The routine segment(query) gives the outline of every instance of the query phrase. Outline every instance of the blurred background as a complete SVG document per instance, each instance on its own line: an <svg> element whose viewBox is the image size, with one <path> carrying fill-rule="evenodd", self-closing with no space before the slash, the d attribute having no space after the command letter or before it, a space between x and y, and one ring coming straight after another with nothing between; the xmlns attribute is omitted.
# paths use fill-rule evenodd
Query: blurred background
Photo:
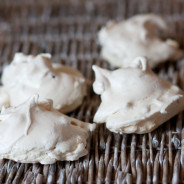
<svg viewBox="0 0 184 184"><path fill-rule="evenodd" d="M27 1L19 0L7 0L5 1L0 1L0 51L1 65L12 59L12 56L15 52L20 51L31 54L36 54L42 52L48 52L52 54L54 61L60 60L65 63L67 59L69 63L73 59L81 58L86 59L90 59L87 57L98 57L99 50L97 46L96 35L99 28L109 20L116 20L118 21L136 14L145 13L155 13L164 16L170 25L171 30L170 37L177 39L183 48L183 26L184 2L181 0L107 0L69 0L65 1L53 0L52 1L46 0L31 0Z"/></svg>

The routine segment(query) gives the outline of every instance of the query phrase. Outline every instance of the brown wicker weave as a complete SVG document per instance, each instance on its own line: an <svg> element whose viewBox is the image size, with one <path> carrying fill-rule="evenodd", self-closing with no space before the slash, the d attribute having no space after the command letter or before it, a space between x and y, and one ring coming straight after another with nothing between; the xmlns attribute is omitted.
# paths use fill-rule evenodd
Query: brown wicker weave
<svg viewBox="0 0 184 184"><path fill-rule="evenodd" d="M72 66L80 70L92 83L94 75L91 69L92 64L96 64L106 68L111 68L108 64L101 59L99 53L100 49L96 39L96 34L100 27L106 23L109 19L120 20L139 13L156 13L165 17L170 27L169 37L176 39L184 48L184 0L69 0L62 1L56 0L25 1L21 0L0 0L0 56L1 72L4 66L10 62L15 52L23 52L27 54L37 54L41 52L50 52L53 56L53 61ZM112 133L107 130L104 125L98 126L95 132L91 135L88 146L89 151L89 155L74 162L58 162L52 165L28 164L22 164L7 160L0 160L0 183L26 184L57 183L128 183L180 183L184 182L184 139L183 112L160 127L155 131L149 134L141 135L121 135ZM161 65L155 70L161 77L169 80L178 85L184 89L184 59L175 63L169 62ZM93 93L91 86L89 84L89 92L82 106L70 115L82 120L92 122L93 116L100 102L99 97Z"/></svg>

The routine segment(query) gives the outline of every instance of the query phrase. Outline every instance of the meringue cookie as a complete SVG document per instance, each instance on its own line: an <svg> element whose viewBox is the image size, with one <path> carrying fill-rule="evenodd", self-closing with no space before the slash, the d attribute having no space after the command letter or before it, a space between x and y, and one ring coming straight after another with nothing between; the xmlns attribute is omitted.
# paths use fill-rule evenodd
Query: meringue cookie
<svg viewBox="0 0 184 184"><path fill-rule="evenodd" d="M0 158L12 159L12 160L24 163L35 163L39 162L43 164L50 164L54 163L58 160L76 160L88 153L86 149L86 142L89 135L87 131L93 131L96 125L94 124L85 123L73 118L71 118L57 111L52 108L52 100L48 100L42 101L38 104L38 95L34 95L24 103L16 107L11 107L6 109L2 109L0 116Z"/></svg>
<svg viewBox="0 0 184 184"><path fill-rule="evenodd" d="M106 70L94 65L93 68L96 78L93 84L93 88L95 93L101 95L101 103L94 117L94 122L99 123L106 123L106 127L110 130L114 132L133 133L139 133L137 134L147 133L152 131L159 126L184 109L184 92L174 85L169 82L164 80L160 78L155 74L152 71L148 66L146 59L143 57L138 57L132 62L132 66L128 68L124 68L113 71Z"/></svg>
<svg viewBox="0 0 184 184"><path fill-rule="evenodd" d="M0 107L5 106L16 106L22 103L35 93L39 94L41 100L47 98L53 100L53 107L56 109L66 113L71 111L78 107L82 102L83 99L86 94L86 83L85 79L80 72L70 67L63 66L60 64L55 63L51 63L51 54L40 54L36 56L29 55L25 55L21 53L16 53L12 62L12 63L5 68L2 75L2 83L3 85L0 89Z"/></svg>
<svg viewBox="0 0 184 184"><path fill-rule="evenodd" d="M116 67L126 67L130 66L133 59L139 56L146 56L149 60L149 66L152 68L159 64L168 60L176 60L180 59L184 56L184 52L180 50L177 42L168 38L166 41L161 40L158 35L158 32L162 30L166 34L169 29L167 26L165 21L160 17L156 15L152 14L146 14L144 15L137 15L119 23L109 22L106 27L104 27L99 31L98 36L99 42L102 46L102 50L101 54L103 58Z"/></svg>

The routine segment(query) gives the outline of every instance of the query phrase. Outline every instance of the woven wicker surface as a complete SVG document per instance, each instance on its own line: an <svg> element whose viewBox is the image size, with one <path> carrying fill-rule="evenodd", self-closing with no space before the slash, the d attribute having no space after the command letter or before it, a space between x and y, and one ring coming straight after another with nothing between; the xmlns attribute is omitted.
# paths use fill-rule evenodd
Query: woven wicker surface
<svg viewBox="0 0 184 184"><path fill-rule="evenodd" d="M5 1L0 1L0 55L1 73L4 66L10 62L15 52L23 52L27 54L37 54L41 52L50 52L53 56L53 62L57 62L72 66L80 70L85 76L92 83L94 79L94 75L91 69L92 64L96 64L105 68L111 68L106 62L101 59L99 54L100 50L96 38L96 34L100 27L106 23L109 19L120 20L139 13L148 13L153 12L161 15L165 17L170 27L170 31L169 36L177 40L183 49L184 45L184 1L180 0L120 0L73 0L61 2L57 0L49 1L39 1L7 0ZM89 155L74 162L58 162L52 165L28 164L22 164L7 160L0 160L0 183L12 183L16 184L25 183L35 183L37 184L46 183L50 184L55 183L136 183L179 183L184 182L184 141L183 112L169 121L150 134L140 135L122 135L111 133L102 125L98 126L95 132L91 135L88 143ZM184 89L184 60L173 63L169 62L161 65L155 70L161 77L170 81L178 85ZM100 102L99 97L93 93L91 86L89 84L89 92L81 107L69 115L85 121L91 122Z"/></svg>

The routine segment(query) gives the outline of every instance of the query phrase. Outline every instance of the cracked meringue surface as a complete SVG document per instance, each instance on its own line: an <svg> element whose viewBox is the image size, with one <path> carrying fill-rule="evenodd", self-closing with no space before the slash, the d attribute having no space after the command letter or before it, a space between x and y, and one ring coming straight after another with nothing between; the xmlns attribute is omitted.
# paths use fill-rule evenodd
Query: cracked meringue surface
<svg viewBox="0 0 184 184"><path fill-rule="evenodd" d="M143 57L139 57L132 61L132 67L124 68L112 71L106 70L94 65L93 69L95 73L95 80L93 84L93 89L95 93L101 96L101 103L94 117L94 122L99 123L106 123L106 127L110 130L114 132L133 133L139 133L137 134L147 133L152 131L159 126L184 109L184 92L174 85L169 82L162 79L152 72L148 65L147 59Z"/></svg>
<svg viewBox="0 0 184 184"><path fill-rule="evenodd" d="M0 115L0 159L6 158L7 159L11 159L18 162L27 163L35 163L39 162L42 164L52 164L59 160L76 160L88 153L86 148L87 140L89 136L89 131L93 131L95 128L95 124L85 123L76 119L67 116L52 108L52 100L43 100L38 102L38 95L34 95L25 102L17 107L3 108Z"/></svg>

